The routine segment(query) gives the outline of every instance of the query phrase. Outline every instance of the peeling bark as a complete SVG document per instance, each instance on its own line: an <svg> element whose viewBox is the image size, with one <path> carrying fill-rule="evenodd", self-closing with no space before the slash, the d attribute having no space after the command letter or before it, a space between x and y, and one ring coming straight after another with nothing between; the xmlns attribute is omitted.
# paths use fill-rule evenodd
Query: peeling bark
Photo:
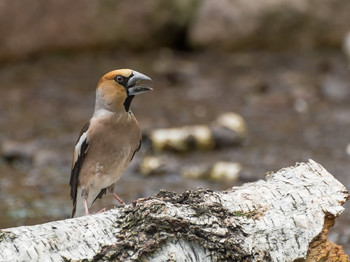
<svg viewBox="0 0 350 262"><path fill-rule="evenodd" d="M95 215L37 225L5 229L0 232L0 261L71 261L87 259L83 261L300 261L348 261L348 256L344 254L341 247L330 242L326 236L328 230L334 223L336 218L343 210L342 204L350 197L346 188L331 175L321 165L311 161L280 170L276 173L267 175L266 181L261 180L224 191L215 192L201 189L180 194L162 191L153 197L138 200L124 207L119 207L104 213Z"/></svg>

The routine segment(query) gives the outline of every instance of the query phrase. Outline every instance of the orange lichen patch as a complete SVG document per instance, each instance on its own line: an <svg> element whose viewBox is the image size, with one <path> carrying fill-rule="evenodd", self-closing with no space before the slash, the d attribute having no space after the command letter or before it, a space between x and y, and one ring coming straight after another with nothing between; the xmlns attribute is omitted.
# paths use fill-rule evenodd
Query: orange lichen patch
<svg viewBox="0 0 350 262"><path fill-rule="evenodd" d="M121 75L127 77L129 77L131 75L132 71L131 69L117 69L119 70L114 70L107 73L100 79L97 85L97 89L100 86L103 81L109 80L113 80L116 75Z"/></svg>
<svg viewBox="0 0 350 262"><path fill-rule="evenodd" d="M326 235L328 232L329 228L333 226L335 222L335 217L332 215L327 215L325 219L324 227L321 233L313 240L309 246L307 257L305 261L309 262L320 261L343 262L349 262L349 257L344 252L342 246L337 245L332 242L328 240Z"/></svg>
<svg viewBox="0 0 350 262"><path fill-rule="evenodd" d="M342 246L337 245L334 243L328 240L328 242L330 246L330 253L328 257L328 261L335 262L347 262L349 261L349 257L348 255L344 253Z"/></svg>

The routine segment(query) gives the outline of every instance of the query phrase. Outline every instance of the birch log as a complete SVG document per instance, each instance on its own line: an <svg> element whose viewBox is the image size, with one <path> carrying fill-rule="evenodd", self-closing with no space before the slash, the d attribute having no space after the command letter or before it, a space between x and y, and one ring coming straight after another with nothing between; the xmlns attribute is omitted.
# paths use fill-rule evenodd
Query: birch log
<svg viewBox="0 0 350 262"><path fill-rule="evenodd" d="M327 240L326 234L338 215L344 210L342 204L348 199L349 195L345 187L339 182L320 165L311 160L309 162L296 165L266 176L266 181L261 180L224 191L215 192L201 189L180 194L162 191L153 197L138 200L129 205L100 214L37 225L5 229L0 232L0 261L74 261L78 260L91 261L302 261L348 261L341 248Z"/></svg>

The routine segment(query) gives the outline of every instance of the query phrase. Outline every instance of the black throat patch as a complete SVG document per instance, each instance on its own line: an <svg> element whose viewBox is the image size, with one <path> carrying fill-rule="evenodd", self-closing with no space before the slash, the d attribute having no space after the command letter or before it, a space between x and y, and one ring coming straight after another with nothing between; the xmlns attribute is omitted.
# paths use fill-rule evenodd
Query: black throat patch
<svg viewBox="0 0 350 262"><path fill-rule="evenodd" d="M123 104L126 111L127 112L129 111L131 103L134 97L134 95L130 95L130 96L128 95Z"/></svg>

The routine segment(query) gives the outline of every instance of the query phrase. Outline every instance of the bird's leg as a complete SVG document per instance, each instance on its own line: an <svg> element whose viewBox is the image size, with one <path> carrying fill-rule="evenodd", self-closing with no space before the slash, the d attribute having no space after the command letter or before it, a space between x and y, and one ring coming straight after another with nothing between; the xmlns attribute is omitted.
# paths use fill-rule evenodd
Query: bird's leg
<svg viewBox="0 0 350 262"><path fill-rule="evenodd" d="M86 215L90 215L90 214L87 201L88 200L84 199L84 203Z"/></svg>
<svg viewBox="0 0 350 262"><path fill-rule="evenodd" d="M125 205L125 204L113 191L113 195L116 199L121 205Z"/></svg>
<svg viewBox="0 0 350 262"><path fill-rule="evenodd" d="M84 199L84 203L86 215L90 215L90 214L87 201L88 200ZM95 214L98 214L106 211L106 208L104 208L102 209Z"/></svg>

